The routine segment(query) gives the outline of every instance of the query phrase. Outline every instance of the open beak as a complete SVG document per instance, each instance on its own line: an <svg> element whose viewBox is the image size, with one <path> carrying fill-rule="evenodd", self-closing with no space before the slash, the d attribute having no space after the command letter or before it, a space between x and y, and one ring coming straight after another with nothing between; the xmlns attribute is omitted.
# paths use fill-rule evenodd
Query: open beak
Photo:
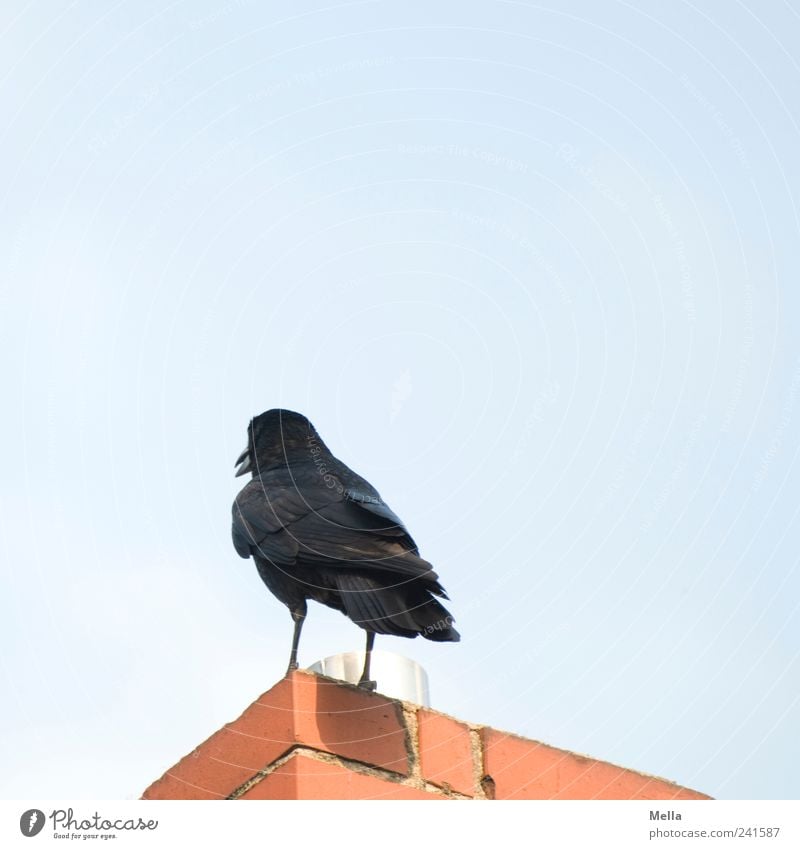
<svg viewBox="0 0 800 849"><path fill-rule="evenodd" d="M235 474L236 477L241 476L251 471L250 450L248 446L241 454L235 462L235 466L239 466Z"/></svg>

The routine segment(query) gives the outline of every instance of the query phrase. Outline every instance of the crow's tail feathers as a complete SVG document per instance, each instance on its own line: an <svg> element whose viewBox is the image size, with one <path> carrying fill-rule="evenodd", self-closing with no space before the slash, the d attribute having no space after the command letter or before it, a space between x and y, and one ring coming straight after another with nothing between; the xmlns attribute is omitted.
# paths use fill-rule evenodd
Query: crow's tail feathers
<svg viewBox="0 0 800 849"><path fill-rule="evenodd" d="M414 610L415 619L422 626L420 632L421 636L432 641L443 642L449 641L454 642L460 641L460 634L453 626L454 619L447 609L436 600L432 598Z"/></svg>
<svg viewBox="0 0 800 849"><path fill-rule="evenodd" d="M347 616L361 627L379 634L387 634L412 638L420 635L427 639L435 641L459 641L460 636L453 626L453 617L430 593L428 589L415 580L388 586L385 578L379 579L371 575L349 573L337 575L336 580Z"/></svg>

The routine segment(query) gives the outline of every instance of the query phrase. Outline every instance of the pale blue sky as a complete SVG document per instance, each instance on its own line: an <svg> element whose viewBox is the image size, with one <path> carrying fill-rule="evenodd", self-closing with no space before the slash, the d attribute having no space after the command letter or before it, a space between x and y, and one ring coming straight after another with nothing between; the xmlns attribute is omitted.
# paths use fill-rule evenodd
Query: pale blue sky
<svg viewBox="0 0 800 849"><path fill-rule="evenodd" d="M785 2L342 3L78 3L5 4L0 25L0 270L3 276L2 537L0 793L9 797L137 797L147 784L276 681L285 669L292 621L229 542L229 504L242 482L232 477L249 416L278 405L305 412L337 455L370 480L405 521L450 593L463 642L449 645L384 638L378 647L409 654L428 669L435 708L666 777L723 798L798 798L800 741L799 489L800 351L798 340L798 12ZM301 644L301 663L361 646L361 631L335 612L314 605Z"/></svg>

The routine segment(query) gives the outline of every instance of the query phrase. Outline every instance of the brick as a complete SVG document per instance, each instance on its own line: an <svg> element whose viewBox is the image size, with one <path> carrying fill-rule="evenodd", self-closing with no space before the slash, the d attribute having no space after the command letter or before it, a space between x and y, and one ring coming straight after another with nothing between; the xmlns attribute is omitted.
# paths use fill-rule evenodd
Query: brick
<svg viewBox="0 0 800 849"><path fill-rule="evenodd" d="M481 730L485 770L495 782L497 799L701 799L709 797L658 778L649 776L617 766L550 747L544 744L485 728Z"/></svg>
<svg viewBox="0 0 800 849"><path fill-rule="evenodd" d="M295 738L297 743L407 775L409 768L406 744L407 736L401 703L376 693L371 693L340 682L297 671L292 676L294 691Z"/></svg>
<svg viewBox="0 0 800 849"><path fill-rule="evenodd" d="M419 709L418 714L419 744L421 770L423 778L439 785L447 784L455 791L470 796L475 796L472 749L469 728L464 724L444 715L425 709Z"/></svg>
<svg viewBox="0 0 800 849"><path fill-rule="evenodd" d="M388 781L380 777L355 772L342 765L318 760L299 752L256 784L240 798L244 800L270 800L307 799L321 800L372 799L388 800L411 799L433 800L448 798L443 794L433 793Z"/></svg>

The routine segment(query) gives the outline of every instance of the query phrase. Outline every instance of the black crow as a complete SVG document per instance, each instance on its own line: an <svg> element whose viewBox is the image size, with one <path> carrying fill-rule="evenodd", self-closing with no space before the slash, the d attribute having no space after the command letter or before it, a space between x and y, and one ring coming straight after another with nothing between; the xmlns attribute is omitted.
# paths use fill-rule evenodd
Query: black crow
<svg viewBox="0 0 800 849"><path fill-rule="evenodd" d="M288 410L272 409L254 418L248 426L248 446L238 459L236 476L252 473L252 478L234 500L232 533L235 550L244 558L254 557L259 574L271 592L288 607L295 624L288 670L296 669L299 640L309 598L342 612L366 631L366 657L359 685L371 690L376 685L369 679L371 653L376 633L414 638L420 635L433 641L459 641L459 633L452 627L453 617L434 597L448 598L430 564L419 556L418 548L402 522L370 484L334 457L305 416Z"/></svg>

